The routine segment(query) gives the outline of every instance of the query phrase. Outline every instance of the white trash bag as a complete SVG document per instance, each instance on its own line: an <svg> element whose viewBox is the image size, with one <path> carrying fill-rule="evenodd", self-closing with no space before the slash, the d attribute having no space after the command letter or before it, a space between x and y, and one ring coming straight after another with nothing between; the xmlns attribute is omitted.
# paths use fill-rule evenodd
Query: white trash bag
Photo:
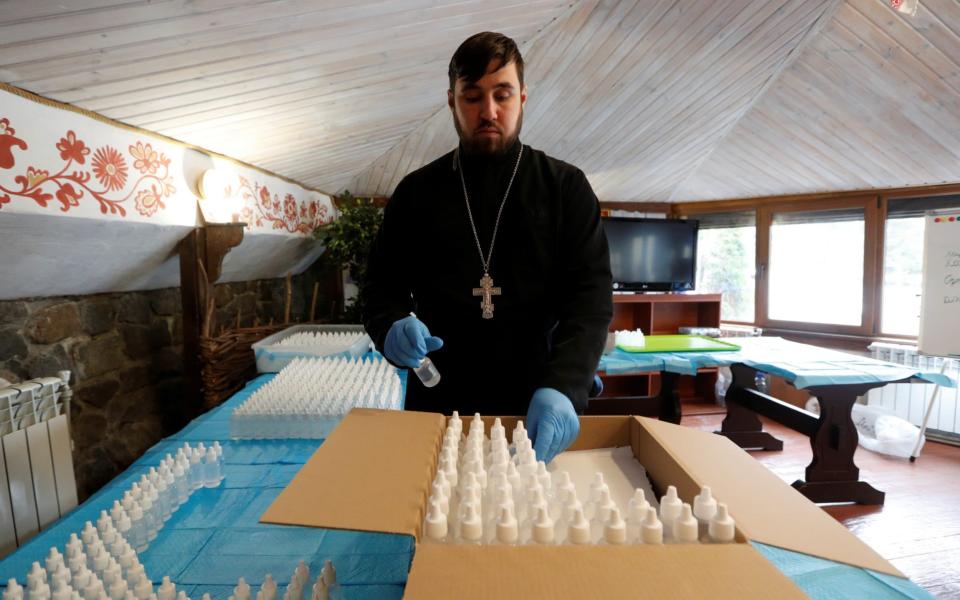
<svg viewBox="0 0 960 600"><path fill-rule="evenodd" d="M918 427L898 416L890 410L881 407L853 404L852 417L859 435L859 444L869 450L901 458L909 458L913 452L920 431ZM921 441L920 449L923 445L925 439Z"/></svg>

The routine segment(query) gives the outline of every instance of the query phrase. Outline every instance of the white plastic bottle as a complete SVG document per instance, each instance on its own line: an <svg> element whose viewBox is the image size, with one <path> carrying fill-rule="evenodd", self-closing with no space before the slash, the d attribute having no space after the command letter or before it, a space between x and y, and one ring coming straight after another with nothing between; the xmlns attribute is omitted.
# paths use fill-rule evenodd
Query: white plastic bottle
<svg viewBox="0 0 960 600"><path fill-rule="evenodd" d="M267 573L265 576L260 589L258 596L262 594L262 600L275 600L277 593L277 585L271 574Z"/></svg>
<svg viewBox="0 0 960 600"><path fill-rule="evenodd" d="M682 507L682 501L678 498L676 487L672 485L669 485L666 494L661 498L660 505L660 520L663 526L665 536L669 538L673 535L671 529L673 523L680 514Z"/></svg>
<svg viewBox="0 0 960 600"><path fill-rule="evenodd" d="M174 480L175 500L175 504L173 510L176 510L186 502L191 492L188 472L184 469L183 465L185 461L189 469L189 462L184 458L181 451L181 458L175 460L172 468L172 472Z"/></svg>
<svg viewBox="0 0 960 600"><path fill-rule="evenodd" d="M250 586L248 585L243 577L239 577L237 585L233 591L234 600L250 600L251 594ZM162 598L158 600L163 600Z"/></svg>
<svg viewBox="0 0 960 600"><path fill-rule="evenodd" d="M192 448L189 456L190 466L189 475L188 479L191 490L195 491L203 486L203 480L202 463L203 453L197 448Z"/></svg>
<svg viewBox="0 0 960 600"><path fill-rule="evenodd" d="M534 544L545 545L554 545L556 542L553 520L549 516L547 507L543 505L537 509L536 517L531 530L531 540Z"/></svg>
<svg viewBox="0 0 960 600"><path fill-rule="evenodd" d="M640 536L640 530L647 511L650 506L649 502L646 500L644 490L640 488L636 488L634 494L629 501L626 521L627 525L627 538L630 543L637 541Z"/></svg>
<svg viewBox="0 0 960 600"><path fill-rule="evenodd" d="M506 505L502 507L496 523L496 543L502 545L509 545L511 546L519 544L519 529L517 521L510 506Z"/></svg>
<svg viewBox="0 0 960 600"><path fill-rule="evenodd" d="M699 538L698 525L696 518L694 518L690 504L683 502L681 513L674 521L672 528L674 543L686 544L697 543Z"/></svg>
<svg viewBox="0 0 960 600"><path fill-rule="evenodd" d="M603 542L607 545L623 545L627 543L626 523L622 518L618 509L614 507L611 511L610 515L604 526L604 533Z"/></svg>
<svg viewBox="0 0 960 600"><path fill-rule="evenodd" d="M175 600L177 595L176 586L170 580L169 576L163 576L161 584L157 590L157 600Z"/></svg>
<svg viewBox="0 0 960 600"><path fill-rule="evenodd" d="M598 543L603 537L604 529L611 515L613 510L616 510L616 506L610 496L609 487L603 487L600 491L599 499L595 504L594 514L590 521L591 525L591 537L594 543Z"/></svg>
<svg viewBox="0 0 960 600"><path fill-rule="evenodd" d="M437 385L441 378L440 373L429 357L424 357L424 358L417 367L413 369L414 372L425 387L433 387Z"/></svg>
<svg viewBox="0 0 960 600"><path fill-rule="evenodd" d="M424 525L424 540L428 543L433 543L444 544L448 543L448 519L441 509L437 499L431 499Z"/></svg>
<svg viewBox="0 0 960 600"><path fill-rule="evenodd" d="M590 485L589 492L584 508L584 515L590 521L596 513L596 509L601 499L601 494L604 489L610 490L605 482L602 472L596 472L593 480Z"/></svg>
<svg viewBox="0 0 960 600"><path fill-rule="evenodd" d="M588 545L592 543L590 525L583 512L582 508L578 507L574 511L573 517L570 521L565 536L564 543L571 545Z"/></svg>
<svg viewBox="0 0 960 600"><path fill-rule="evenodd" d="M24 596L24 589L20 586L15 578L10 578L4 591L2 596L3 600L23 600Z"/></svg>
<svg viewBox="0 0 960 600"><path fill-rule="evenodd" d="M663 543L663 529L662 524L657 517L656 509L649 507L646 516L641 526L641 535L640 540L643 544L658 545Z"/></svg>
<svg viewBox="0 0 960 600"><path fill-rule="evenodd" d="M217 487L220 481L220 470L217 458L216 452L211 446L207 451L204 464L204 487L211 488Z"/></svg>
<svg viewBox="0 0 960 600"><path fill-rule="evenodd" d="M735 537L735 523L733 518L728 514L727 505L721 502L718 505L716 513L709 523L709 537L711 542L716 543L730 543L734 541Z"/></svg>
<svg viewBox="0 0 960 600"><path fill-rule="evenodd" d="M220 441L214 441L211 447L212 447L215 453L217 467L216 471L217 481L217 485L224 480L225 476L223 467L224 463L223 452L223 448L219 442Z"/></svg>
<svg viewBox="0 0 960 600"><path fill-rule="evenodd" d="M147 546L147 538L146 523L144 518L144 514L139 502L134 501L131 510L127 513L130 519L131 527L129 534L129 542L136 552L142 552L146 550Z"/></svg>
<svg viewBox="0 0 960 600"><path fill-rule="evenodd" d="M702 540L707 535L709 522L715 516L717 509L717 501L713 498L710 486L703 486L700 493L694 499L693 510L693 514L698 521L699 536Z"/></svg>
<svg viewBox="0 0 960 600"><path fill-rule="evenodd" d="M460 536L460 543L470 545L480 545L482 542L483 534L481 518L476 509L476 505L472 502L468 502L462 518L460 522L459 532Z"/></svg>

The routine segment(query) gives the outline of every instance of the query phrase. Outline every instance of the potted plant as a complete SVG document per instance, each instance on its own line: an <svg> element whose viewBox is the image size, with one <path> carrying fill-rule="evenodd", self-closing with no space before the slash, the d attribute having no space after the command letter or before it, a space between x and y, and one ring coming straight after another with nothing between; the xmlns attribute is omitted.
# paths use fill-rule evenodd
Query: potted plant
<svg viewBox="0 0 960 600"><path fill-rule="evenodd" d="M343 271L357 288L356 294L348 298L345 284L345 304L342 316L343 322L360 324L367 297L367 283L366 270L370 249L382 220L382 209L377 207L372 198L354 197L348 190L334 199L339 215L335 220L316 229L313 235L326 245L325 255L326 260Z"/></svg>

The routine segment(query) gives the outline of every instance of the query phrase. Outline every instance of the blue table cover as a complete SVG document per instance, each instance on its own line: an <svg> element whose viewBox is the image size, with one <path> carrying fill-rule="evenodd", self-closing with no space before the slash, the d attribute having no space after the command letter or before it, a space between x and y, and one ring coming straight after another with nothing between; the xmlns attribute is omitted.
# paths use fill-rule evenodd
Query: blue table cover
<svg viewBox="0 0 960 600"><path fill-rule="evenodd" d="M915 368L789 341L776 337L738 338L728 340L742 347L739 351L711 352L631 353L618 349L601 357L599 369L613 374L658 372L663 371L693 376L700 368L718 367L741 363L758 370L782 377L799 389L822 385L888 382L916 378L947 387L956 387L956 382L944 374L934 371L919 371Z"/></svg>
<svg viewBox="0 0 960 600"><path fill-rule="evenodd" d="M85 521L93 521L152 466L156 466L167 452L173 452L185 441L211 443L217 439L224 448L224 480L217 488L201 488L171 517L139 560L157 585L165 574L194 600L208 592L214 600L226 600L241 575L256 591L265 574L271 573L283 590L299 560L306 560L314 579L327 558L333 560L346 599L401 599L414 552L414 540L411 536L262 524L257 520L323 440L229 440L230 411L275 375L261 375L219 407L195 419L181 431L159 442L124 472L74 510L0 562L0 583L14 577L23 586L32 561L42 561L52 545L63 552L70 533L81 531ZM911 582L897 578L758 543L752 545L812 598L902 598L925 599L933 597Z"/></svg>

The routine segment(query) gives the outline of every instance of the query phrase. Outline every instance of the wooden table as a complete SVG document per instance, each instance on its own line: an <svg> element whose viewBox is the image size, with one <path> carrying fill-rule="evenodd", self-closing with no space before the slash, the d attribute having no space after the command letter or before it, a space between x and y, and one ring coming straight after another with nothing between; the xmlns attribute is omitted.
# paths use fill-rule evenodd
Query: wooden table
<svg viewBox="0 0 960 600"><path fill-rule="evenodd" d="M815 503L852 502L862 504L884 504L884 493L861 479L854 458L858 443L858 434L852 418L852 408L857 398L870 390L891 383L938 381L944 374L918 371L911 367L891 364L774 338L744 338L741 351L733 353L649 353L634 366L622 364L623 358L612 359L619 373L660 373L662 385L658 395L641 398L601 398L590 401L586 414L631 414L656 417L679 424L682 407L676 390L680 374L698 373L705 367L730 366L734 379L726 394L727 415L718 434L726 436L742 448L775 451L783 449L782 441L763 431L758 413L809 437L813 456L803 479L796 481L793 486ZM758 368L775 374L818 397L821 414L814 414L756 390L754 382Z"/></svg>
<svg viewBox="0 0 960 600"><path fill-rule="evenodd" d="M795 481L792 485L812 501L818 503L852 502L860 504L883 504L886 493L859 479L859 469L853 460L858 444L858 433L852 419L852 408L857 398L870 390L891 383L901 383L907 381L827 385L804 388L819 399L820 411L819 416L756 390L754 382L757 370L739 363L731 366L733 381L726 394L727 414L718 433L727 437L744 449L783 450L783 442L763 430L758 414L765 416L810 438L813 457L805 472L805 479Z"/></svg>

